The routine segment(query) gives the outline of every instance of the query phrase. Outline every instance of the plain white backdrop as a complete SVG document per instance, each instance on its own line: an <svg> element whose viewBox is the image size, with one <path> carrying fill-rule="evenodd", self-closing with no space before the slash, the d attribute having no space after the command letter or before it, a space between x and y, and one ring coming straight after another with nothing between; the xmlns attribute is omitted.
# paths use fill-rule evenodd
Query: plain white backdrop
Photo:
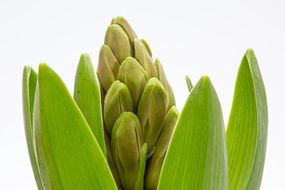
<svg viewBox="0 0 285 190"><path fill-rule="evenodd" d="M82 1L66 0L59 1L29 0L0 0L0 141L0 190L36 189L25 140L22 115L21 88L22 69L25 64L30 64L35 70L40 62L46 62L63 78L72 93L76 67L81 53L88 52L97 66L99 47L103 44L105 31L112 18L121 15L128 19L139 36L147 40L151 47L155 58L159 58L163 64L176 96L178 108L181 110L188 94L184 76L189 75L194 83L204 74L209 75L218 93L224 114L225 124L227 124L233 94L235 79L240 61L247 48L253 48L257 56L267 92L269 112L269 126L267 154L262 186L262 190L283 190L285 183L285 127L284 123L285 71L285 1L246 0L232 1L224 0L176 1L133 1L129 0L111 1Z"/></svg>

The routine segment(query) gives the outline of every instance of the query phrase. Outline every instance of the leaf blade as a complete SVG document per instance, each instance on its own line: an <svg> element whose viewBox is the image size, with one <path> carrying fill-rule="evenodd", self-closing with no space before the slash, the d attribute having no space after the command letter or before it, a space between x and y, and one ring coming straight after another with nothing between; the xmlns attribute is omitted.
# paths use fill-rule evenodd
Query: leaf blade
<svg viewBox="0 0 285 190"><path fill-rule="evenodd" d="M215 91L208 77L203 77L191 91L189 96L183 109L172 137L170 145L163 165L158 188L159 190L168 189L221 189L219 190L227 189L227 161L226 148L223 119L219 102Z"/></svg>
<svg viewBox="0 0 285 190"><path fill-rule="evenodd" d="M193 87L193 85L189 76L186 75L185 78L186 84L189 91L190 93Z"/></svg>
<svg viewBox="0 0 285 190"><path fill-rule="evenodd" d="M26 139L29 155L34 175L37 185L38 189L42 190L43 188L38 167L34 146L33 127L33 116L34 96L36 87L37 79L37 75L35 71L30 67L29 66L25 66L23 71L22 86L22 100L23 104L24 126L26 138Z"/></svg>
<svg viewBox="0 0 285 190"><path fill-rule="evenodd" d="M34 123L35 145L38 158L39 166L43 182L46 189L102 189L113 190L117 189L111 173L104 155L86 120L84 118L80 110L72 98L60 77L51 69L45 64L41 64L39 68L38 83L35 96Z"/></svg>
<svg viewBox="0 0 285 190"><path fill-rule="evenodd" d="M86 54L82 54L78 65L75 79L74 92L74 98L78 106L83 114L89 125L99 144L105 156L106 154L106 148L104 140L104 133L102 113L101 100L100 86L91 61L90 57Z"/></svg>
<svg viewBox="0 0 285 190"><path fill-rule="evenodd" d="M257 61L255 56L253 50L249 49L245 54L241 62L236 82L232 108L230 115L227 131L227 141L229 156L229 189L245 189L256 190L260 187L263 170L265 157L267 136L268 114L265 89Z"/></svg>
<svg viewBox="0 0 285 190"><path fill-rule="evenodd" d="M145 169L147 158L147 143L144 143L142 147L141 148L140 153L139 164L138 175L136 180L135 189L136 190L143 190L144 188L144 181Z"/></svg>

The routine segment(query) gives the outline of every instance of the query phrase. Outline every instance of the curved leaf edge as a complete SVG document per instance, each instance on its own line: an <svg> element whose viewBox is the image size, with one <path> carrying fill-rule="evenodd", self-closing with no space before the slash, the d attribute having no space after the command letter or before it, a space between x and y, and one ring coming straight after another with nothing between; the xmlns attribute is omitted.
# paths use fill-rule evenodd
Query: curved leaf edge
<svg viewBox="0 0 285 190"><path fill-rule="evenodd" d="M176 126L171 138L169 148L166 154L165 159L163 163L161 174L159 179L158 190L161 190L166 188L171 189L183 188L189 189L196 188L200 189L201 188L206 189L213 188L212 184L217 186L215 188L227 190L228 188L227 171L228 173L227 164L227 155L225 135L225 130L223 122L222 112L218 98L214 88L208 76L203 76L190 92L183 109L180 115ZM170 156L172 147L175 142L181 140L175 138L177 131L181 129L181 128L190 127L181 125L178 130L182 118L188 116L189 109L192 109L191 100L193 103L192 97L196 96L197 98L197 93L201 93L202 90L205 95L209 89L214 97L214 102L218 103L214 107L218 109L220 114L220 118L219 119L221 123L220 127L218 127L217 133L222 137L218 143L221 146L216 146L216 148L220 148L220 155L224 160L219 166L217 165L221 169L219 175L221 175L217 178L219 182L217 182L214 180L210 180L212 183L209 185L206 181L189 184L182 184L185 183L189 183L189 178L186 179L182 174L186 171L179 171L179 180L173 181L175 175L173 170L166 172L168 166L173 164L174 160L170 160L174 157L169 158ZM182 166L184 161L178 162ZM176 158L180 157L179 155L175 155ZM198 169L200 170L205 169L202 167ZM183 152L185 153L180 154L187 154L187 152ZM210 144L206 145L210 147ZM210 179L206 177L206 180ZM192 171L187 171L191 173ZM203 173L206 174L207 172Z"/></svg>
<svg viewBox="0 0 285 190"><path fill-rule="evenodd" d="M37 186L39 190L44 190L40 175L38 164L34 147L33 126L33 115L34 97L36 88L37 80L37 75L36 73L30 66L26 65L23 70L22 81L22 95L23 109L24 123L24 127L27 145L29 155L34 177L36 181Z"/></svg>

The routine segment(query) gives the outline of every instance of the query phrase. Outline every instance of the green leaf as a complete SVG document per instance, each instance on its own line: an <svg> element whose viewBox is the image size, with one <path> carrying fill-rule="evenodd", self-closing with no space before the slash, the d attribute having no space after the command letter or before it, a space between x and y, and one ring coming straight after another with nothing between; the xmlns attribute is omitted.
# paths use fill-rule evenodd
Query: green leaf
<svg viewBox="0 0 285 190"><path fill-rule="evenodd" d="M186 75L185 78L188 90L189 90L190 93L193 88L193 85L190 78L188 78L190 77Z"/></svg>
<svg viewBox="0 0 285 190"><path fill-rule="evenodd" d="M105 156L106 154L106 149L104 139L104 134L102 114L101 101L100 86L91 61L90 57L86 54L82 54L78 65L75 79L74 94L74 98L90 127L98 142Z"/></svg>
<svg viewBox="0 0 285 190"><path fill-rule="evenodd" d="M159 182L158 189L163 190L191 189L196 190L226 190L228 186L227 159L225 135L222 112L218 98L214 88L211 83L209 78L205 76L201 78L197 84L192 90L182 111L172 138L163 166Z"/></svg>
<svg viewBox="0 0 285 190"><path fill-rule="evenodd" d="M37 81L37 75L35 71L30 67L29 66L25 66L23 71L22 88L23 107L24 121L26 139L28 147L29 155L34 175L39 190L40 190L44 189L42 185L42 184L39 171L35 152L34 148L33 127L33 114L34 98Z"/></svg>
<svg viewBox="0 0 285 190"><path fill-rule="evenodd" d="M86 120L83 116L79 108L69 93L63 82L57 74L45 64L40 64L39 69L38 80L35 97L34 118L35 145L41 176L45 189L66 189L70 190L87 189L100 189L113 190L117 189L113 178L104 155Z"/></svg>
<svg viewBox="0 0 285 190"><path fill-rule="evenodd" d="M252 49L248 49L241 62L236 82L234 97L227 130L227 141L229 160L229 189L234 190L258 190L260 186L263 170L265 157L267 137L268 114L265 89L258 65L256 58Z"/></svg>
<svg viewBox="0 0 285 190"><path fill-rule="evenodd" d="M143 190L144 188L144 179L146 163L147 158L147 154L148 150L147 143L144 143L140 151L140 156L139 163L138 174L135 186L135 190Z"/></svg>

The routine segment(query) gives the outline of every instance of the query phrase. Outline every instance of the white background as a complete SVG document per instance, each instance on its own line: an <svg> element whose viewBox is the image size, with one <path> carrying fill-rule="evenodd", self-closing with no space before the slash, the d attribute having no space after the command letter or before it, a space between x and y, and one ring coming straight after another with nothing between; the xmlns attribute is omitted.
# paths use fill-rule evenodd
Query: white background
<svg viewBox="0 0 285 190"><path fill-rule="evenodd" d="M68 0L64 1L22 0L0 0L0 141L0 190L36 189L31 167L29 161L24 134L21 98L21 81L23 65L28 64L37 69L38 63L44 61L60 74L72 92L75 71L79 57L82 52L88 52L97 66L98 51L103 42L105 31L113 17L121 15L128 19L139 36L148 40L155 58L159 58L164 65L166 72L175 92L178 108L181 109L188 94L184 80L184 76L188 74L194 83L204 74L209 75L218 93L222 106L226 124L231 104L235 79L240 61L247 48L254 48L264 80L267 92L269 111L269 126L268 147L264 175L261 190L284 190L285 178L285 128L284 121L285 113L284 109L285 87L284 83L285 45L285 5L282 0L278 1L247 0L233 1L224 0L192 1L130 1L76 1Z"/></svg>

